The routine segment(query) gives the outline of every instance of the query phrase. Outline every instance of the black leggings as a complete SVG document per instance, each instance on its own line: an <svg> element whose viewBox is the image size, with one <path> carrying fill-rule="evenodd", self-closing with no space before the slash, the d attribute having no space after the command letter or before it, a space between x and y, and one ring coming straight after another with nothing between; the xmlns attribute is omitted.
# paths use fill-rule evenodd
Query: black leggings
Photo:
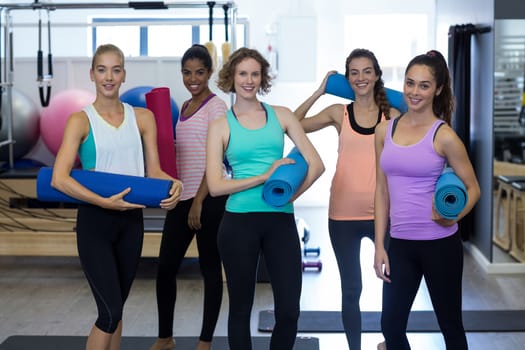
<svg viewBox="0 0 525 350"><path fill-rule="evenodd" d="M274 298L275 322L270 344L270 350L291 350L295 342L299 314L302 277L300 244L294 215L285 213L237 213L225 212L220 228L218 239L219 248L224 265L229 295L228 337L230 350L251 350L250 318L254 299L258 259L261 253L263 254L271 283Z"/></svg>
<svg viewBox="0 0 525 350"><path fill-rule="evenodd" d="M208 195L203 202L201 213L201 229L196 232L190 229L188 225L188 214L194 199L179 202L176 207L168 212L165 220L160 249L156 283L157 301L159 320L159 338L166 338L173 335L174 310L177 293L177 285L176 276L189 246L194 236L196 236L200 268L204 281L204 306L200 340L211 342L218 318L222 300L223 288L222 269L221 262L217 246L217 233L224 211L227 196L213 197Z"/></svg>
<svg viewBox="0 0 525 350"><path fill-rule="evenodd" d="M391 283L383 283L383 308L381 322L382 329L388 350L406 350L410 349L406 333L408 319L411 307L423 276L425 279L437 319L444 338L447 350L464 350L468 348L462 321L462 289L463 249L460 235L456 231L454 235L442 239L423 241L412 241L391 238L388 252L390 265L390 273Z"/></svg>
<svg viewBox="0 0 525 350"><path fill-rule="evenodd" d="M105 333L114 333L122 317L124 304L128 296L133 281L135 277L142 249L144 225L142 210L138 209L125 211L109 210L94 206L81 205L78 209L77 216L77 242L78 252L83 270L93 293L98 311L98 317L94 325Z"/></svg>
<svg viewBox="0 0 525 350"><path fill-rule="evenodd" d="M361 334L362 326L360 304L360 298L362 290L362 280L360 255L361 241L365 236L374 241L374 220L340 221L329 219L329 233L331 242L338 265L341 283L342 305L342 320L346 336L350 349L355 350L361 350Z"/></svg>

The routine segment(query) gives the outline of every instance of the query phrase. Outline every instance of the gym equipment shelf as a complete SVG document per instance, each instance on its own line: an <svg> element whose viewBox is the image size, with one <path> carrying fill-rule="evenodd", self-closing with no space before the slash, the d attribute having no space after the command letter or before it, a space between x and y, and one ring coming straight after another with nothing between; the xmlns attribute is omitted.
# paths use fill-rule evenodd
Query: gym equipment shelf
<svg viewBox="0 0 525 350"><path fill-rule="evenodd" d="M501 133L515 133L521 129L518 119L521 103L521 97L524 85L525 49L525 36L513 36L505 35L495 39L495 61L494 84L494 131L496 134Z"/></svg>

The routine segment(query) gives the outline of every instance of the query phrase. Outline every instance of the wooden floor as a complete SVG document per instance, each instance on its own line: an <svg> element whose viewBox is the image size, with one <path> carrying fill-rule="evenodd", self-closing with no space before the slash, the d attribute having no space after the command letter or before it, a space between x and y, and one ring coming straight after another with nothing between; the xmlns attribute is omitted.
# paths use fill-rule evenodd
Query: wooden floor
<svg viewBox="0 0 525 350"><path fill-rule="evenodd" d="M1 256L0 261L0 343L12 335L86 335L95 317L95 306L77 259L73 257L11 257ZM323 269L320 273L310 272L304 273L301 306L303 310L339 310L340 298L338 272L327 234L326 221L326 208L296 208L297 215L305 219L311 230L311 246L320 246ZM525 275L487 275L466 252L464 279L464 309L525 309ZM155 258L144 258L141 262L140 269L125 310L124 319L124 335L135 336L156 336L157 323L154 284ZM202 284L197 276L187 273L179 283L179 290L174 329L176 336L198 336L202 303ZM369 241L363 241L362 258L364 284L361 306L363 310L377 311L381 309L381 284L373 272L373 244ZM468 333L469 349L482 350L504 350L525 349L525 333ZM258 283L251 326L253 335L269 335L257 332L257 321L258 311L272 308L272 299L270 287L267 283ZM411 333L409 337L413 349L435 350L445 348L439 333L425 334ZM320 338L320 350L344 350L348 348L343 334L324 334L304 334ZM382 340L382 334L366 332L363 336L363 350L375 350L378 342ZM424 284L416 299L413 309L422 310L432 309ZM228 297L225 290L222 313L216 330L216 335L227 335L226 326Z"/></svg>

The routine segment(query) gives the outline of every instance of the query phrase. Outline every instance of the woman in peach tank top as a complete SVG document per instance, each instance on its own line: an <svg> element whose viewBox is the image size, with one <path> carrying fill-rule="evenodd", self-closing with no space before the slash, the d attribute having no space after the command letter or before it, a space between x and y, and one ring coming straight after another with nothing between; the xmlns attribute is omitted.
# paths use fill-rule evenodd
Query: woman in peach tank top
<svg viewBox="0 0 525 350"><path fill-rule="evenodd" d="M401 112L390 107L387 101L381 69L375 56L371 51L364 49L354 49L346 59L345 74L355 94L355 101L349 105L333 104L328 106L315 115L305 118L308 111L325 92L327 80L335 71L328 72L319 88L296 109L295 113L306 132L312 132L331 126L335 127L339 135L338 158L330 192L329 211L329 234L340 272L342 301L342 319L349 347L353 350L361 348L361 314L359 304L362 287L360 256L361 241L364 236L374 241L374 209L375 169L374 136L375 126L383 120L398 116Z"/></svg>

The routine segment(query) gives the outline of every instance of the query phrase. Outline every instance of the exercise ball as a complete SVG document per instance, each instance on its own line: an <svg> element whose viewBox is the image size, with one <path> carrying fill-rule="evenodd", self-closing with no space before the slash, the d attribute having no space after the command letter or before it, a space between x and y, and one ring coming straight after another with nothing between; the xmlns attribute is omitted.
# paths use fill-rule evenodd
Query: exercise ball
<svg viewBox="0 0 525 350"><path fill-rule="evenodd" d="M120 97L121 101L130 104L131 106L138 107L147 108L145 95L149 92L155 87L151 86L138 86L125 91Z"/></svg>
<svg viewBox="0 0 525 350"><path fill-rule="evenodd" d="M171 105L172 111L172 117L173 131L174 139L176 139L176 127L179 117L179 110L177 106L173 100Z"/></svg>
<svg viewBox="0 0 525 350"><path fill-rule="evenodd" d="M56 155L62 142L64 130L68 119L71 114L75 112L80 111L86 106L94 102L95 98L94 94L88 91L77 89L71 89L58 92L52 96L49 105L42 109L40 121L40 132L42 140L52 154Z"/></svg>
<svg viewBox="0 0 525 350"><path fill-rule="evenodd" d="M37 143L40 135L39 128L40 113L36 104L27 96L21 92L13 88L12 93L13 133L12 138L15 142L13 146L13 159L17 159L22 157L30 151ZM8 140L8 122L7 118L9 103L5 90L2 96L2 104L1 111L2 127L0 130L0 142ZM0 161L9 161L9 146L5 145L0 148Z"/></svg>
<svg viewBox="0 0 525 350"><path fill-rule="evenodd" d="M150 86L138 86L125 91L120 97L121 101L130 104L131 106L138 107L147 108L146 97L144 96L156 87ZM172 120L173 130L174 138L175 136L175 127L179 117L179 109L173 97L170 97L170 103Z"/></svg>

